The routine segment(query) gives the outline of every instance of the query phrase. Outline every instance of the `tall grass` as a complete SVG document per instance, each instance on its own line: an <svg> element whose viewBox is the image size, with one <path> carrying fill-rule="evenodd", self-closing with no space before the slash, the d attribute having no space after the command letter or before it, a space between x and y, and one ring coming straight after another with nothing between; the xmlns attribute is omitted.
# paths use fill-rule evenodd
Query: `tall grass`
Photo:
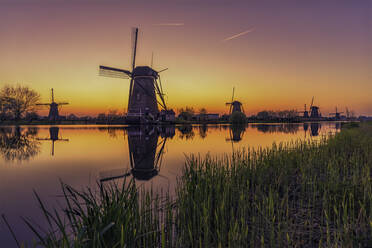
<svg viewBox="0 0 372 248"><path fill-rule="evenodd" d="M25 221L39 239L39 245L46 247L291 247L372 247L372 125L364 124L359 127L350 126L335 136L318 142L300 141L289 144L274 145L269 149L249 149L235 153L231 156L213 158L208 156L204 158L193 156L188 159L181 177L179 178L174 202L169 196L137 189L133 182L126 182L120 185L98 186L98 192L94 192L90 189L80 192L64 184L62 186L67 206L62 217L56 210L49 212L38 197L39 203L50 225L49 231L43 234L29 222Z"/></svg>

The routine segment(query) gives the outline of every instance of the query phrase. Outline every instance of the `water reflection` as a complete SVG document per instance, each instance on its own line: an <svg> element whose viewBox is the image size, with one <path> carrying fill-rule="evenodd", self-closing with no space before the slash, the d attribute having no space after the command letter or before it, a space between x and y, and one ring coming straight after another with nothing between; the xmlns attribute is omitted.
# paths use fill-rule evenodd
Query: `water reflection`
<svg viewBox="0 0 372 248"><path fill-rule="evenodd" d="M186 124L188 125L182 125L177 127L180 133L179 136L180 139L192 140L194 138L195 134L193 130L193 126L190 124Z"/></svg>
<svg viewBox="0 0 372 248"><path fill-rule="evenodd" d="M0 128L0 152L5 161L17 161L19 162L27 160L34 157L39 154L40 150L40 142L38 142L36 138L39 129L32 127L26 128L22 128L18 126L14 127L4 127Z"/></svg>
<svg viewBox="0 0 372 248"><path fill-rule="evenodd" d="M50 127L49 130L49 138L37 138L37 140L44 141L52 141L51 155L54 156L55 146L55 142L58 141L62 141L66 142L70 140L68 139L64 139L59 137L59 127Z"/></svg>
<svg viewBox="0 0 372 248"><path fill-rule="evenodd" d="M230 141L236 143L241 141L245 130L246 130L246 125L244 124L240 125L231 125L230 127L229 134L229 138L226 138L226 141Z"/></svg>
<svg viewBox="0 0 372 248"><path fill-rule="evenodd" d="M172 138L175 134L175 126L165 126L161 127L153 126L132 126L126 128L128 141L129 153L129 158L131 169L129 172L120 173L121 170L111 171L109 177L106 172L100 172L101 181L107 181L132 175L136 180L149 180L158 175L160 170L164 153L164 149L168 138Z"/></svg>
<svg viewBox="0 0 372 248"><path fill-rule="evenodd" d="M321 125L320 123L316 123L314 122L310 124L311 134L311 136L318 136L319 134L319 130L321 129Z"/></svg>
<svg viewBox="0 0 372 248"><path fill-rule="evenodd" d="M200 125L199 128L199 134L200 138L205 139L207 136L208 127L205 123L204 125Z"/></svg>
<svg viewBox="0 0 372 248"><path fill-rule="evenodd" d="M280 132L281 133L294 134L298 132L301 124L296 123L294 124L288 124L282 123L284 124L252 124L251 126L261 132L266 133L276 133Z"/></svg>

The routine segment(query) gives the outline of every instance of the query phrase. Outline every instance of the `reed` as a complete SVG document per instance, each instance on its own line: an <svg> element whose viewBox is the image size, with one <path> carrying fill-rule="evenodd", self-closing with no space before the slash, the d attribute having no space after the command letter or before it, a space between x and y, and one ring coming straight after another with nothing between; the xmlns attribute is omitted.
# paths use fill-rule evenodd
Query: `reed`
<svg viewBox="0 0 372 248"><path fill-rule="evenodd" d="M90 189L80 192L62 183L66 207L61 215L57 210L48 211L36 194L42 210L50 225L48 232L42 233L27 220L25 220L38 238L38 245L46 247L372 247L372 124L366 124L345 126L341 133L318 142L300 141L284 144L275 144L270 148L248 149L217 158L190 156L187 160L182 175L178 180L175 199L166 194L161 194L137 188L133 181L106 186L98 185L98 191L94 192Z"/></svg>

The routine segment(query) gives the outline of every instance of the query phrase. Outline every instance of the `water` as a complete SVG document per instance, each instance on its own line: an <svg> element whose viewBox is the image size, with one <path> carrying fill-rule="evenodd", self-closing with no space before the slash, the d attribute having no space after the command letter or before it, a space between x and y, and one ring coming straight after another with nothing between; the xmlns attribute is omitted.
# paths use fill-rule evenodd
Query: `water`
<svg viewBox="0 0 372 248"><path fill-rule="evenodd" d="M108 182L126 177L134 177L138 185L173 190L176 182L176 176L181 174L186 155L195 154L217 156L247 147L266 147L271 146L273 142L287 142L300 139L317 139L339 131L341 123L326 122L306 124L251 124L244 126L232 127L228 125L208 125L153 127L101 126L42 126L0 127L0 213L6 216L20 240L31 240L32 235L20 218L20 216L30 217L41 226L45 224L33 193L34 189L49 206L59 206L60 180L79 189L88 186L95 187L97 180ZM1 220L0 227L0 243L2 247L14 247L15 243Z"/></svg>

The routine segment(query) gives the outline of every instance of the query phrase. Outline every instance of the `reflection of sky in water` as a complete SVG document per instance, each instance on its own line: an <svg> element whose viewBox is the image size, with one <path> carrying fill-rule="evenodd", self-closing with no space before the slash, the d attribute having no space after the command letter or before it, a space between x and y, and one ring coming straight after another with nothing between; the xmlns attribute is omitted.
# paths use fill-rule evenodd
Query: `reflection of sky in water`
<svg viewBox="0 0 372 248"><path fill-rule="evenodd" d="M192 154L201 155L209 154L216 156L246 147L266 147L271 146L273 142L287 142L304 138L316 140L323 136L336 132L340 127L339 123L287 124L250 124L246 126L237 126L231 127L227 125L161 127L137 127L73 126L50 127L46 126L32 127L0 127L0 213L5 213L10 222L14 225L14 229L21 239L30 239L30 234L18 216L28 216L35 220L40 219L40 212L33 194L33 188L37 191L43 199L49 201L47 205L56 205L59 199L54 197L60 193L60 179L74 187L81 188L88 186L94 186L99 179L109 179L122 176L130 178L135 177L138 185L142 185L146 188L153 186L173 190L176 182L176 176L181 174L185 160L185 156ZM1 222L0 227L0 244L14 245L9 233Z"/></svg>

